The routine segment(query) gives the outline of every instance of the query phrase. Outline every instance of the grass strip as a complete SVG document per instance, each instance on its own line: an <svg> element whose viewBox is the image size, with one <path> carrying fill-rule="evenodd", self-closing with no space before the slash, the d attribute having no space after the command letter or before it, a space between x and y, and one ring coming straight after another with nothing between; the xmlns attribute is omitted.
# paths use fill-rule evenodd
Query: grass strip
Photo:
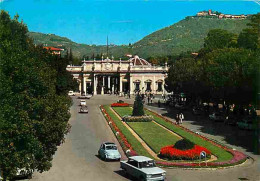
<svg viewBox="0 0 260 181"><path fill-rule="evenodd" d="M133 148L137 153L139 155L148 156L146 157L154 158L145 150L142 145L132 134L125 126L121 121L111 110L109 105L105 105L104 108L113 120L117 126L124 135L129 143L131 144Z"/></svg>
<svg viewBox="0 0 260 181"><path fill-rule="evenodd" d="M125 117L123 116L130 115L131 117L133 109L130 107L112 107L119 115L121 117Z"/></svg>
<svg viewBox="0 0 260 181"><path fill-rule="evenodd" d="M153 122L127 122L128 125L139 135L154 152L158 154L159 153L161 148L168 145L172 145L176 143L179 139L179 138L167 131L161 127L157 125Z"/></svg>
<svg viewBox="0 0 260 181"><path fill-rule="evenodd" d="M218 157L218 160L214 162L228 161L232 159L233 157L233 155L227 151L199 137L195 136L192 134L184 130L183 129L168 122L167 122L161 118L157 117L155 114L150 111L146 110L145 113L154 117L154 120L158 123L162 125L176 133L185 138L188 139L196 144L204 147L210 150L212 153L213 154Z"/></svg>

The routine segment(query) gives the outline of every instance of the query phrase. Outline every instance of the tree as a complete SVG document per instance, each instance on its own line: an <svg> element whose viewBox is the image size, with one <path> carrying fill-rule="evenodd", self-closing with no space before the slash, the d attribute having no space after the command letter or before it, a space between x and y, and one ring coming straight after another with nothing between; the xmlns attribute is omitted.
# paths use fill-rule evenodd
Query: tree
<svg viewBox="0 0 260 181"><path fill-rule="evenodd" d="M217 29L212 29L214 30L210 30L207 36L204 41L204 48L209 49L207 50L219 49L234 46L236 44L236 40L237 38L235 34L231 33L230 34L227 30Z"/></svg>
<svg viewBox="0 0 260 181"><path fill-rule="evenodd" d="M137 93L135 100L133 110L132 116L143 116L144 114L143 104L141 96L138 94Z"/></svg>
<svg viewBox="0 0 260 181"><path fill-rule="evenodd" d="M24 169L29 172L34 169L36 169L41 172L48 170L51 166L51 160L57 148L64 140L64 136L69 130L69 126L68 122L70 115L68 112L71 102L70 98L67 96L66 87L61 90L56 88L62 84L57 77L61 75L57 66L58 58L48 53L41 47L35 47L31 40L27 36L27 27L22 23L18 22L18 16L12 20L7 12L1 10L0 19L0 161L0 168L3 172L4 180L11 179L15 176L17 169Z"/></svg>
<svg viewBox="0 0 260 181"><path fill-rule="evenodd" d="M257 14L252 16L250 20L252 21L246 25L250 26L248 27L250 28L245 29L239 34L238 41L238 45L239 47L248 49L255 50L259 48L260 48L260 13Z"/></svg>

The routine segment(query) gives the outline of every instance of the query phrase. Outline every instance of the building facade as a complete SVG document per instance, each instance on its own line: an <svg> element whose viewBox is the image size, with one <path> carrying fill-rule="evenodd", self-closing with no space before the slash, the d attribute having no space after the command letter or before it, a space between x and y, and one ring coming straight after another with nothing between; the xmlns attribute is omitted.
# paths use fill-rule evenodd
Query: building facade
<svg viewBox="0 0 260 181"><path fill-rule="evenodd" d="M101 60L81 61L83 62L82 66L77 66L67 65L67 71L71 72L76 79L78 80L79 84L79 90L81 94L91 94L95 95L100 94L122 94L126 93L135 94L138 92L142 93L165 94L164 85L168 70L167 63L163 66L153 66L145 60L136 56L135 56L127 60L115 60L107 58Z"/></svg>

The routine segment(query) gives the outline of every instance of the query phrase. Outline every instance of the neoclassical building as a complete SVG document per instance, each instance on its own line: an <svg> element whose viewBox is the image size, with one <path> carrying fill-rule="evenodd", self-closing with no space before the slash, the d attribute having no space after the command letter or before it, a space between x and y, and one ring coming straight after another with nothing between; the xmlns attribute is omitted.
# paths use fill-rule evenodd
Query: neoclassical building
<svg viewBox="0 0 260 181"><path fill-rule="evenodd" d="M98 94L111 94L117 93L121 94L126 93L134 94L139 91L142 93L150 92L154 94L165 94L164 86L165 78L167 75L167 69L168 71L167 63L163 66L153 66L145 60L136 56L135 56L127 60L115 60L107 58L100 60L81 61L84 63L80 66L67 65L67 71L71 72L76 79L78 80L79 84L79 89L82 95L84 93L97 95Z"/></svg>

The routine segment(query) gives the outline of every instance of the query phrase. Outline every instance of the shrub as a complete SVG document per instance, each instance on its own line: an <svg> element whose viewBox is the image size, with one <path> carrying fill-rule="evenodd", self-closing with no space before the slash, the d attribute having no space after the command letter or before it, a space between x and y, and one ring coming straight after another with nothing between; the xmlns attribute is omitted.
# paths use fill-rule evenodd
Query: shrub
<svg viewBox="0 0 260 181"><path fill-rule="evenodd" d="M111 107L128 107L130 105L127 103L115 103L111 104Z"/></svg>
<svg viewBox="0 0 260 181"><path fill-rule="evenodd" d="M153 121L153 117L151 116L125 116L121 119L125 122L149 122Z"/></svg>
<svg viewBox="0 0 260 181"><path fill-rule="evenodd" d="M144 112L142 99L140 95L138 93L135 99L133 110L133 111L132 115L135 116L144 116Z"/></svg>
<svg viewBox="0 0 260 181"><path fill-rule="evenodd" d="M185 139L182 139L180 140L175 143L174 148L181 150L187 150L191 149L196 145L194 143L189 140Z"/></svg>

